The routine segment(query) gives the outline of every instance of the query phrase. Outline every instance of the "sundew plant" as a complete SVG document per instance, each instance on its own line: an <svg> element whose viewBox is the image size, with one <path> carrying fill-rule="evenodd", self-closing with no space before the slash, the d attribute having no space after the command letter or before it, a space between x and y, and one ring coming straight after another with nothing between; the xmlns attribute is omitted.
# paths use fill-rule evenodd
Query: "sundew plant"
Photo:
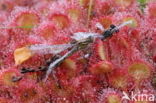
<svg viewBox="0 0 156 103"><path fill-rule="evenodd" d="M0 103L156 103L156 0L0 0Z"/></svg>

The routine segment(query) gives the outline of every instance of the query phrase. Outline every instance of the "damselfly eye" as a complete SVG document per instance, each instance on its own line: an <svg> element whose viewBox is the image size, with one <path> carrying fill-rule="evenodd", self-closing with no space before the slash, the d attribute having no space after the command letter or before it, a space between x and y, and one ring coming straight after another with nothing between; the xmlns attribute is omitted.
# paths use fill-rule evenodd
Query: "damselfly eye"
<svg viewBox="0 0 156 103"><path fill-rule="evenodd" d="M114 29L116 26L113 24L111 24L110 27L112 29Z"/></svg>
<svg viewBox="0 0 156 103"><path fill-rule="evenodd" d="M117 27L113 24L111 24L110 27L112 29L116 28ZM119 31L119 29L115 29L115 33L118 33Z"/></svg>

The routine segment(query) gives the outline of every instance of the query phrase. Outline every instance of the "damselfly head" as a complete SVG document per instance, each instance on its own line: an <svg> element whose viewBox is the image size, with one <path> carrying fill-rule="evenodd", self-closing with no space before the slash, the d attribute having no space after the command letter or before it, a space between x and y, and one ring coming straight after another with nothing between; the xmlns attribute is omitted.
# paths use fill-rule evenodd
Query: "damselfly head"
<svg viewBox="0 0 156 103"><path fill-rule="evenodd" d="M125 22L124 22L118 26L116 26L112 24L111 24L109 29L105 30L102 35L103 35L102 40L107 39L105 38L111 37L114 33L118 33L120 28L121 28L127 25L132 24L132 20L130 20Z"/></svg>
<svg viewBox="0 0 156 103"><path fill-rule="evenodd" d="M111 24L110 27L112 29L114 29L116 26L113 24Z"/></svg>

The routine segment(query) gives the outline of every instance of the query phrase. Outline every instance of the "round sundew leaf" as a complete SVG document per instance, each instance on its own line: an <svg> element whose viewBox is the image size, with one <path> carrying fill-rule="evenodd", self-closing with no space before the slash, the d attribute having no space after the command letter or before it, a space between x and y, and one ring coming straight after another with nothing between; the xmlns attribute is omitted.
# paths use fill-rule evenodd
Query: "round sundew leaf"
<svg viewBox="0 0 156 103"><path fill-rule="evenodd" d="M92 72L90 73L97 74L103 74L111 72L113 69L112 64L110 62L104 61L102 61L100 62L96 64L95 64L90 68L88 69Z"/></svg>
<svg viewBox="0 0 156 103"><path fill-rule="evenodd" d="M124 37L120 37L119 40L119 44L120 46L128 49L130 46L128 42Z"/></svg>
<svg viewBox="0 0 156 103"><path fill-rule="evenodd" d="M45 28L43 32L42 30L43 36L46 40L47 39L52 35L54 34L54 33L53 29L50 28L46 28L46 30Z"/></svg>
<svg viewBox="0 0 156 103"><path fill-rule="evenodd" d="M101 59L102 60L106 60L106 51L104 47L104 45L102 41L100 41L97 46L97 50L98 54Z"/></svg>
<svg viewBox="0 0 156 103"><path fill-rule="evenodd" d="M123 19L123 22L130 21L131 19L132 23L130 24L127 25L133 28L137 27L138 25L138 23L136 19L132 17L127 17Z"/></svg>
<svg viewBox="0 0 156 103"><path fill-rule="evenodd" d="M37 90L34 88L27 88L25 89L20 92L20 99L23 103L27 103L37 97Z"/></svg>
<svg viewBox="0 0 156 103"><path fill-rule="evenodd" d="M20 28L27 30L30 30L39 23L39 18L36 14L27 12L23 12L25 13L22 13L18 16L17 17L15 22L17 23L17 27Z"/></svg>
<svg viewBox="0 0 156 103"><path fill-rule="evenodd" d="M62 75L60 77L63 79L70 79L75 76L76 72L76 68L77 68L76 62L71 59L67 59L69 58L66 59L62 62L61 67L63 69L60 69L60 73L62 73Z"/></svg>
<svg viewBox="0 0 156 103"><path fill-rule="evenodd" d="M25 77L25 79L19 82L18 87L15 91L14 89L14 93L16 94L15 96L16 100L20 103L39 103L37 102L41 97L41 95L42 97L44 93L42 89L38 84L39 83L35 83L37 82L29 79L26 79Z"/></svg>
<svg viewBox="0 0 156 103"><path fill-rule="evenodd" d="M53 24L49 23L49 25L47 22L46 24L40 25L37 31L38 34L43 37L47 40L53 37L55 33L56 29Z"/></svg>
<svg viewBox="0 0 156 103"><path fill-rule="evenodd" d="M114 94L109 94L106 99L107 99L107 103L122 103L121 100L121 99L118 95Z"/></svg>
<svg viewBox="0 0 156 103"><path fill-rule="evenodd" d="M148 13L150 17L155 18L156 18L156 3L150 3L152 4L148 5Z"/></svg>
<svg viewBox="0 0 156 103"><path fill-rule="evenodd" d="M85 8L88 8L90 0L79 0L79 4Z"/></svg>
<svg viewBox="0 0 156 103"><path fill-rule="evenodd" d="M14 8L15 4L14 1L5 0L1 0L0 3L0 10L10 11Z"/></svg>
<svg viewBox="0 0 156 103"><path fill-rule="evenodd" d="M128 83L127 82L127 78L126 78L123 76L117 76L116 78L112 78L111 83L114 87L119 88L126 88L126 87Z"/></svg>
<svg viewBox="0 0 156 103"><path fill-rule="evenodd" d="M8 99L6 98L1 97L0 99L0 103L9 103Z"/></svg>
<svg viewBox="0 0 156 103"><path fill-rule="evenodd" d="M119 89L117 88L122 89L124 89L122 90L127 89L129 81L130 81L128 76L126 74L128 73L123 70L125 69L123 69L121 70L114 71L114 73L113 74L109 76L109 82L113 87Z"/></svg>
<svg viewBox="0 0 156 103"><path fill-rule="evenodd" d="M117 5L122 7L125 8L131 5L134 1L135 0L114 0L114 1Z"/></svg>
<svg viewBox="0 0 156 103"><path fill-rule="evenodd" d="M74 61L70 59L67 59L63 61L62 66L68 69L76 69L76 63Z"/></svg>
<svg viewBox="0 0 156 103"><path fill-rule="evenodd" d="M105 29L109 28L112 23L112 20L108 17L102 17L104 18L100 18L99 21L103 26Z"/></svg>
<svg viewBox="0 0 156 103"><path fill-rule="evenodd" d="M52 15L49 19L53 22L54 22L55 25L60 29L64 29L68 27L69 27L70 23L68 17L66 15L60 14L56 14Z"/></svg>
<svg viewBox="0 0 156 103"><path fill-rule="evenodd" d="M131 76L135 79L139 81L150 77L151 71L151 69L147 64L139 62L138 62L131 64L128 68L128 72L130 76Z"/></svg>
<svg viewBox="0 0 156 103"><path fill-rule="evenodd" d="M113 4L106 1L102 3L101 2L97 5L95 5L96 7L94 8L99 10L97 11L101 14L106 15L110 14L114 12L113 9Z"/></svg>
<svg viewBox="0 0 156 103"><path fill-rule="evenodd" d="M81 14L81 11L77 9L73 8L69 9L68 10L68 14L71 19L75 22L77 22Z"/></svg>
<svg viewBox="0 0 156 103"><path fill-rule="evenodd" d="M13 86L17 85L17 82L13 82L13 78L18 76L16 71L14 70L8 70L4 72L0 75L0 82L4 84L6 86Z"/></svg>
<svg viewBox="0 0 156 103"><path fill-rule="evenodd" d="M17 48L14 52L14 56L15 64L18 65L22 64L23 62L27 60L33 56L32 52L29 48L25 47L21 47L23 48Z"/></svg>

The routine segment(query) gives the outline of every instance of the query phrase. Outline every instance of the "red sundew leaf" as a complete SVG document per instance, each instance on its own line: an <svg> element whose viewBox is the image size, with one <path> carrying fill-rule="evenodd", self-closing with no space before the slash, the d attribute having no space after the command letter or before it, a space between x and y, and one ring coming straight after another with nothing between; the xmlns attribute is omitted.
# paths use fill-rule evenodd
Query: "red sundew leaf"
<svg viewBox="0 0 156 103"><path fill-rule="evenodd" d="M82 14L82 10L81 12L80 9L74 8L71 8L67 9L67 11L69 16L72 20L72 21L76 23L76 21L77 23L80 18Z"/></svg>
<svg viewBox="0 0 156 103"><path fill-rule="evenodd" d="M135 28L139 26L139 21L133 17L129 16L130 17L126 17L122 19L124 21L122 22L130 21L131 19L132 23L127 25L130 27Z"/></svg>
<svg viewBox="0 0 156 103"><path fill-rule="evenodd" d="M7 19L7 13L5 12L1 12L0 19L0 25L4 25L3 24ZM5 27L1 27L0 29L5 29Z"/></svg>
<svg viewBox="0 0 156 103"><path fill-rule="evenodd" d="M0 10L6 11L10 11L9 12L13 9L15 5L14 0L10 1L11 0L1 0L0 3Z"/></svg>
<svg viewBox="0 0 156 103"><path fill-rule="evenodd" d="M71 59L67 59L63 61L62 66L67 69L71 69L69 70L73 69L76 69L76 62Z"/></svg>
<svg viewBox="0 0 156 103"><path fill-rule="evenodd" d="M54 14L50 16L49 19L51 21L55 24L58 29L64 29L69 27L70 25L70 21L68 17L69 16L67 16L63 14Z"/></svg>
<svg viewBox="0 0 156 103"><path fill-rule="evenodd" d="M108 79L109 79L109 81L110 85L111 85L115 88L124 90L128 90L128 86L130 82L130 77L129 77L127 72L125 71L127 70L122 69L120 70L116 70L110 75Z"/></svg>
<svg viewBox="0 0 156 103"><path fill-rule="evenodd" d="M120 37L118 41L119 47L122 48L122 47L128 49L130 49L130 44L127 39L126 41L126 38L122 37L121 37Z"/></svg>
<svg viewBox="0 0 156 103"><path fill-rule="evenodd" d="M114 13L115 11L114 7L114 3L113 2L108 0L108 1L97 0L95 4L95 6L94 11L99 14L96 14L100 16L103 15L109 15Z"/></svg>
<svg viewBox="0 0 156 103"><path fill-rule="evenodd" d="M89 7L89 4L90 0L79 0L79 3L82 7L87 8Z"/></svg>
<svg viewBox="0 0 156 103"><path fill-rule="evenodd" d="M106 47L108 46L105 46L103 42L101 41L99 41L96 47L98 47L96 49L98 54L102 61L103 60L108 60L108 53L106 52L108 52Z"/></svg>
<svg viewBox="0 0 156 103"><path fill-rule="evenodd" d="M5 99L9 100L8 101L12 99L13 95L13 91L15 90L14 87L1 86L0 91L0 99L3 99L1 100ZM8 102L7 101L7 103L8 103Z"/></svg>
<svg viewBox="0 0 156 103"><path fill-rule="evenodd" d="M46 1L48 0L43 0L45 1L41 1L34 5L33 7L37 10L43 15L44 15L49 12L49 7L50 3L48 2Z"/></svg>
<svg viewBox="0 0 156 103"><path fill-rule="evenodd" d="M6 71L1 71L0 78L0 84L6 86L13 87L18 85L18 82L14 82L13 79L19 76L20 76L18 70L10 68L11 69L4 70Z"/></svg>
<svg viewBox="0 0 156 103"><path fill-rule="evenodd" d="M91 65L93 66L88 69L92 72L91 73L99 75L99 74L103 74L107 73L112 72L113 68L112 64L110 62L106 61L102 61L97 63L93 65Z"/></svg>
<svg viewBox="0 0 156 103"><path fill-rule="evenodd" d="M127 51L131 49L131 41L130 43L129 38L127 34L119 34L121 33L118 34L113 36L110 40L110 46L114 47L114 49L117 49L119 51L123 51L123 50ZM123 30L122 32L124 32ZM112 49L113 49L113 48L112 47Z"/></svg>
<svg viewBox="0 0 156 103"><path fill-rule="evenodd" d="M47 82L45 83L42 81L39 82L39 85L47 95L54 93L53 92L53 90L57 89L58 88L59 88L56 82L57 81L52 80L52 78L49 78Z"/></svg>
<svg viewBox="0 0 156 103"><path fill-rule="evenodd" d="M12 68L12 66L14 66L14 58L13 57L12 51L10 50L11 52L8 52L7 50L3 51L3 54L1 55L2 60L4 60L2 62L3 63L3 66L2 67L3 69L6 69L6 68ZM10 49L10 48L9 48Z"/></svg>
<svg viewBox="0 0 156 103"><path fill-rule="evenodd" d="M78 88L82 88L80 87L84 84L85 85L87 83L93 83L93 82L95 78L94 76L90 75L80 75L80 76L73 78L71 82L73 87ZM85 89L85 86L84 87Z"/></svg>
<svg viewBox="0 0 156 103"><path fill-rule="evenodd" d="M122 101L120 96L116 94L110 94L108 95L107 95L106 99L107 103L121 103L121 101Z"/></svg>
<svg viewBox="0 0 156 103"><path fill-rule="evenodd" d="M115 90L112 88L106 88L108 89L103 89L102 92L103 92L99 98L99 103L122 103L122 99L121 96L122 96L120 91Z"/></svg>
<svg viewBox="0 0 156 103"><path fill-rule="evenodd" d="M73 100L71 99L74 94L75 90L72 86L73 85L71 85L68 83L58 82L61 84L56 83L56 81L50 79L48 82L49 83L44 84L46 83L41 82L40 85L45 93L46 93L47 96L45 96L43 97L51 100L56 102L59 101L61 103L64 101L66 101L71 100L69 101ZM49 95L50 95L49 99L48 96Z"/></svg>
<svg viewBox="0 0 156 103"><path fill-rule="evenodd" d="M82 23L86 23L86 20L85 20L87 17L87 13L86 12L88 11L83 8L77 3L72 3L74 2L78 2L76 1L71 1L71 3L70 1L68 5L71 5L69 6L65 9L65 14L67 14L71 22L71 26L75 27L74 28L77 27L79 30L80 28L82 26L86 26ZM81 26L80 27L79 27L77 26ZM71 29L73 30L75 29L73 29Z"/></svg>
<svg viewBox="0 0 156 103"><path fill-rule="evenodd" d="M148 6L147 4L147 9L148 7L147 12L149 17L155 19L156 17L156 2L151 2L151 4L150 2Z"/></svg>
<svg viewBox="0 0 156 103"><path fill-rule="evenodd" d="M64 80L68 80L73 78L73 76L74 78L77 73L76 72L77 66L75 61L71 59L67 59L63 61L63 62L60 66L60 68L58 72L60 73L58 74L60 78L60 79Z"/></svg>
<svg viewBox="0 0 156 103"><path fill-rule="evenodd" d="M64 98L68 98L72 96L73 92L72 89L66 88L64 89L59 89L56 91L55 91L57 96L60 97L62 97L62 100Z"/></svg>
<svg viewBox="0 0 156 103"><path fill-rule="evenodd" d="M85 102L90 102L95 100L96 96L96 94L95 96L97 90L97 86L95 77L94 77L90 75L83 75L79 76L75 78L70 82L72 82L72 86L74 87L76 91L75 92L77 97L81 98L81 101L79 98L78 101Z"/></svg>
<svg viewBox="0 0 156 103"><path fill-rule="evenodd" d="M115 4L123 9L127 9L126 8L131 6L135 1L136 0L113 0Z"/></svg>
<svg viewBox="0 0 156 103"><path fill-rule="evenodd" d="M150 77L151 75L151 70L152 70L150 66L143 62L135 61L137 62L133 62L133 63L129 65L128 70L128 74L135 79L136 82L139 82Z"/></svg>
<svg viewBox="0 0 156 103"><path fill-rule="evenodd" d="M35 89L31 88L28 88L26 89L22 91L21 90L21 94L20 98L22 102L27 102L35 97L36 97L37 93Z"/></svg>
<svg viewBox="0 0 156 103"><path fill-rule="evenodd" d="M149 53L149 55L151 56L154 62L156 62L156 48L155 48L156 43L155 40L153 40L150 43L146 44L146 48L145 48L145 51L147 49L147 51L145 53L147 52L147 53ZM148 51L148 52L147 52Z"/></svg>
<svg viewBox="0 0 156 103"><path fill-rule="evenodd" d="M98 20L98 22L102 24L104 28L104 29L108 29L112 23L112 21L111 17L100 17Z"/></svg>
<svg viewBox="0 0 156 103"><path fill-rule="evenodd" d="M15 22L16 22L17 27L15 28L19 28L30 31L30 29L31 31L33 27L37 25L40 21L40 20L39 16L35 13L27 11L22 11L24 12L19 12L19 13L18 17L17 15L14 21Z"/></svg>
<svg viewBox="0 0 156 103"><path fill-rule="evenodd" d="M9 100L6 98L1 97L0 99L0 103L9 103Z"/></svg>
<svg viewBox="0 0 156 103"><path fill-rule="evenodd" d="M133 29L130 33L130 39L132 40L139 40L140 38L139 39L140 35L140 30L136 29ZM140 41L138 41L138 42L139 42Z"/></svg>
<svg viewBox="0 0 156 103"><path fill-rule="evenodd" d="M35 0L32 0L28 2L27 0L14 0L15 3L16 1L16 5L22 6L26 6L30 7L34 5L35 4Z"/></svg>
<svg viewBox="0 0 156 103"><path fill-rule="evenodd" d="M49 40L53 38L54 37L55 37L56 28L55 27L53 23L52 25L52 23L48 21L49 22L47 22L40 24L38 28L36 28L36 34L42 37L47 40Z"/></svg>
<svg viewBox="0 0 156 103"><path fill-rule="evenodd" d="M39 88L39 85L35 83L35 82L31 80L26 80L25 78L25 80L20 82L18 86L18 89L14 91L16 99L18 102L27 103L31 103L31 102L35 103L43 96L41 95L45 95L44 92L40 86Z"/></svg>
<svg viewBox="0 0 156 103"><path fill-rule="evenodd" d="M126 39L128 38L120 34L119 35L115 35L110 39L109 46L110 47L109 50L110 59L113 64L120 68L121 68L125 65L129 64L130 60L131 62L132 55L133 51L132 53L132 48L131 43Z"/></svg>
<svg viewBox="0 0 156 103"><path fill-rule="evenodd" d="M0 45L1 43L0 48L2 49L6 47L7 44L8 46L9 40L9 36L10 38L9 33L8 35L5 31L1 30L0 31Z"/></svg>

